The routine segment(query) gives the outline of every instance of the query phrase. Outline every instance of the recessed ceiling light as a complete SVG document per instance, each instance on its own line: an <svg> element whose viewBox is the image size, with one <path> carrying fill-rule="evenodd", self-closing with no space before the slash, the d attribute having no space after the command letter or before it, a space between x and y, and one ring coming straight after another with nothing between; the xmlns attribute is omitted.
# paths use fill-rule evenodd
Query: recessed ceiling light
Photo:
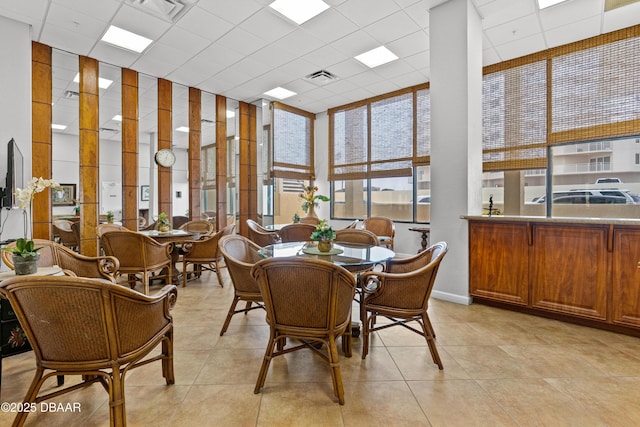
<svg viewBox="0 0 640 427"><path fill-rule="evenodd" d="M111 119L114 121L119 121L121 122L122 120L122 116L120 115L116 115Z"/></svg>
<svg viewBox="0 0 640 427"><path fill-rule="evenodd" d="M52 129L59 130L64 130L68 127L66 125L54 124L52 124L51 127Z"/></svg>
<svg viewBox="0 0 640 427"><path fill-rule="evenodd" d="M276 98L281 100L296 95L297 93L286 89L281 87L277 87L273 89L264 93L264 95L265 95Z"/></svg>
<svg viewBox="0 0 640 427"><path fill-rule="evenodd" d="M378 66L392 61L398 59L398 56L385 47L381 46L371 50L355 57L355 59L361 62L367 66L373 68Z"/></svg>
<svg viewBox="0 0 640 427"><path fill-rule="evenodd" d="M106 89L114 82L111 80L103 78L99 78L98 81L98 85L100 89ZM73 80L75 83L79 83L80 79L80 75L81 74L77 73Z"/></svg>
<svg viewBox="0 0 640 427"><path fill-rule="evenodd" d="M307 0L303 1L297 0L277 0L269 5L270 7L282 15L299 25L316 16L330 7L323 0Z"/></svg>
<svg viewBox="0 0 640 427"><path fill-rule="evenodd" d="M184 132L188 133L189 131L189 127L185 126L181 126L175 129L175 130L180 132Z"/></svg>
<svg viewBox="0 0 640 427"><path fill-rule="evenodd" d="M112 45L132 51L139 53L143 52L153 41L153 40L147 38L120 28L115 26L111 25L101 40Z"/></svg>
<svg viewBox="0 0 640 427"><path fill-rule="evenodd" d="M539 9L543 9L566 1L568 0L538 0L538 3Z"/></svg>

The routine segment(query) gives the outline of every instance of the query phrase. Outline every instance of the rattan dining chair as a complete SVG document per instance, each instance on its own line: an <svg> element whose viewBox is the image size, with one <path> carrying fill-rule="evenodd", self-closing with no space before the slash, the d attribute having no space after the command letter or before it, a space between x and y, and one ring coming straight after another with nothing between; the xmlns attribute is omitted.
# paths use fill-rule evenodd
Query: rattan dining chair
<svg viewBox="0 0 640 427"><path fill-rule="evenodd" d="M376 246L380 245L378 238L375 234L367 230L361 229L355 229L351 228L349 229L335 230L335 241L340 242L357 243L368 244Z"/></svg>
<svg viewBox="0 0 640 427"><path fill-rule="evenodd" d="M280 241L280 238L277 232L269 230L263 227L255 221L247 218L246 223L248 227L248 235L249 239L261 247L267 246L276 243Z"/></svg>
<svg viewBox="0 0 640 427"><path fill-rule="evenodd" d="M294 223L292 224L288 224L284 226L280 229L278 233L282 242L284 243L289 242L311 241L310 235L316 230L316 226L311 224L303 223Z"/></svg>
<svg viewBox="0 0 640 427"><path fill-rule="evenodd" d="M182 286L185 288L188 274L187 269L189 264L194 265L193 274L197 277L199 277L203 269L215 272L220 286L223 287L223 280L221 275L219 262L221 258L219 251L219 242L221 237L232 234L236 226L232 224L224 228L213 235L204 237L203 239L185 243L183 245L182 263L183 267L182 278Z"/></svg>
<svg viewBox="0 0 640 427"><path fill-rule="evenodd" d="M20 405L26 411L17 413L13 426L21 426L25 422L31 403L35 404L54 397L99 383L108 391L110 426L126 426L125 394L125 375L133 368L161 360L163 377L168 385L174 384L173 353L173 321L169 311L178 297L175 286L168 286L155 296L145 296L138 292L101 280L62 276L19 276L0 282L0 294L8 299L33 349L36 363L35 375L23 401L29 404ZM63 376L82 375L82 380L64 388L45 389L45 393L39 393L47 379L53 376ZM161 344L161 352L148 357ZM50 419L54 421L55 415L51 414Z"/></svg>
<svg viewBox="0 0 640 427"><path fill-rule="evenodd" d="M96 278L104 279L114 283L119 270L119 262L115 257L109 256L105 256L91 257L82 255L62 245L50 240L38 239L33 239L36 248L41 248L38 252L40 256L38 263L38 267L48 267L56 265L60 267L67 275L74 275L79 277ZM6 251L1 251L2 260L7 267L13 270L14 268L11 252ZM9 247L15 246L15 242L5 245Z"/></svg>
<svg viewBox="0 0 640 427"><path fill-rule="evenodd" d="M390 218L379 216L364 218L362 228L372 232L379 238L381 244L393 250L394 246L395 230L394 222Z"/></svg>
<svg viewBox="0 0 640 427"><path fill-rule="evenodd" d="M138 279L142 282L144 294L148 295L150 282L153 273L157 273L154 278L163 278L166 285L171 284L173 277L172 259L171 252L173 248L173 243L159 243L150 237L137 232L127 231L110 231L105 233L100 237L105 253L118 259L120 263L119 275L127 274L127 282L133 290Z"/></svg>
<svg viewBox="0 0 640 427"><path fill-rule="evenodd" d="M407 259L402 259L389 261L385 272L374 271L362 273L360 280L362 291L364 295L360 302L361 306L361 318L363 333L362 359L365 359L369 349L370 333L394 326L402 326L422 336L426 339L433 360L442 371L443 366L436 347L434 331L427 312L429 299L440 264L448 249L446 242L438 242L419 254ZM389 319L392 323L385 323L375 326L378 315ZM421 327L420 331L406 323L416 321Z"/></svg>
<svg viewBox="0 0 640 427"><path fill-rule="evenodd" d="M79 229L79 223L67 220L55 220L53 223L53 229L54 235L59 236L60 242L63 245L75 251L79 251L80 242Z"/></svg>
<svg viewBox="0 0 640 427"><path fill-rule="evenodd" d="M192 220L185 223L176 228L193 233L198 233L200 237L211 235L215 234L215 225L209 221L202 219L197 220Z"/></svg>
<svg viewBox="0 0 640 427"><path fill-rule="evenodd" d="M224 259L234 288L234 295L227 316L220 332L221 336L225 333L233 316L238 313L246 313L252 310L259 309L264 309L263 300L260 290L257 283L250 273L255 263L263 259L258 253L260 247L245 237L240 235L229 235L221 238L219 244L220 252ZM245 308L236 310L236 306L241 300L246 302Z"/></svg>
<svg viewBox="0 0 640 427"><path fill-rule="evenodd" d="M334 392L340 404L344 404L344 394L336 341L341 336L346 357L351 357L351 310L355 289L355 279L347 270L330 262L300 257L288 258L273 258L260 261L253 267L252 274L258 283L267 312L267 321L270 327L270 336L254 392L258 394L264 385L271 360L274 357L308 347L329 362ZM287 347L287 337L300 340L301 344ZM327 349L326 353L319 348L318 343L324 344Z"/></svg>

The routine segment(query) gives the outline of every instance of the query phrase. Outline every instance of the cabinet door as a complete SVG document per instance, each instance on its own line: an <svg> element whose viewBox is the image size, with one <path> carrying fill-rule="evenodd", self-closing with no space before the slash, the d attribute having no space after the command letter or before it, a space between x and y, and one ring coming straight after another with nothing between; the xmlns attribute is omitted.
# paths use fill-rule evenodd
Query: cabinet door
<svg viewBox="0 0 640 427"><path fill-rule="evenodd" d="M640 230L634 230L616 229L614 233L613 272L612 301L612 322L629 326L640 327Z"/></svg>
<svg viewBox="0 0 640 427"><path fill-rule="evenodd" d="M562 224L533 224L533 249L531 282L532 286L532 307L540 308L594 319L607 320L607 276L609 257L607 246L608 227L588 225L584 226L570 226Z"/></svg>
<svg viewBox="0 0 640 427"><path fill-rule="evenodd" d="M527 305L529 300L528 283L528 254L529 248L527 235L528 225L524 223L500 223L492 221L478 222L471 221L469 226L470 268L470 293L474 296L522 305Z"/></svg>

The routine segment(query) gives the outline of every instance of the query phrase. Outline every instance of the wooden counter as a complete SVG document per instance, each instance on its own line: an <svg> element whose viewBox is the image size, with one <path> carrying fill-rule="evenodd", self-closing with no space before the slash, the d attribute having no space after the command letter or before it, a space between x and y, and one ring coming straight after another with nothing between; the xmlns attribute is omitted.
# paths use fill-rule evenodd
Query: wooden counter
<svg viewBox="0 0 640 427"><path fill-rule="evenodd" d="M463 217L469 221L470 293L476 302L490 303L522 311L640 336L640 221L585 218L491 217Z"/></svg>

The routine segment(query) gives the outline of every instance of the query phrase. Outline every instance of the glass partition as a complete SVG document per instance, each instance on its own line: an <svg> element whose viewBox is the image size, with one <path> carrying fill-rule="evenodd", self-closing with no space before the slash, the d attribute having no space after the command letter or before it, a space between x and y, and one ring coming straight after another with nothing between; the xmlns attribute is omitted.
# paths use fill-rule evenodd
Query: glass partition
<svg viewBox="0 0 640 427"><path fill-rule="evenodd" d="M189 128L189 94L188 87L173 83L172 92L172 149L176 157L176 161L172 168L172 216L189 216L189 191L188 168Z"/></svg>
<svg viewBox="0 0 640 427"><path fill-rule="evenodd" d="M210 221L216 224L217 197L216 196L216 95L206 92L202 92L201 101L201 186L201 217Z"/></svg>
<svg viewBox="0 0 640 427"><path fill-rule="evenodd" d="M157 107L158 103L157 96L157 78L139 73L138 80L138 95L139 103L138 107L139 123L139 186L139 214L144 220L143 222L147 225L153 222L157 215L157 175L153 155L157 146L157 127L158 118Z"/></svg>
<svg viewBox="0 0 640 427"><path fill-rule="evenodd" d="M238 213L239 197L237 171L239 171L240 152L239 151L239 104L237 100L227 99L227 192L227 224L234 224Z"/></svg>

